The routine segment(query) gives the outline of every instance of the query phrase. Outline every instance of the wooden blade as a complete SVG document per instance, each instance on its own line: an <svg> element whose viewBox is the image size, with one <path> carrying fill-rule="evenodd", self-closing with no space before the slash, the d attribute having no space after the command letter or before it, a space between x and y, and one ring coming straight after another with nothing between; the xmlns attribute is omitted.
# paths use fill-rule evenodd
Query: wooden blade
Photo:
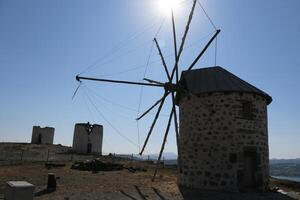
<svg viewBox="0 0 300 200"><path fill-rule="evenodd" d="M174 51L175 57L174 55L175 61L176 64L177 56L177 41L176 34L175 23L173 9L171 9L172 25L173 35ZM176 83L178 83L178 62L176 66L175 65L176 69L175 69L176 71Z"/></svg>
<svg viewBox="0 0 300 200"><path fill-rule="evenodd" d="M172 108L169 118L167 126L164 137L163 141L159 155L156 165L155 171L153 176L152 181L154 181L157 173L158 167L160 163L161 158L165 145L169 131L171 123L171 122L174 112L173 108Z"/></svg>
<svg viewBox="0 0 300 200"><path fill-rule="evenodd" d="M150 136L152 132L158 118L163 105L165 101L165 99L167 95L164 95L164 98L162 98L162 101L161 101L158 109L153 122L151 126L145 141L141 151L139 154L142 155L143 152L146 146Z"/></svg>
<svg viewBox="0 0 300 200"><path fill-rule="evenodd" d="M142 80L148 81L150 83L163 84L164 84L164 83L157 81L146 78L145 78Z"/></svg>
<svg viewBox="0 0 300 200"><path fill-rule="evenodd" d="M126 81L117 80L105 79L100 79L96 78L84 77L76 76L76 79L77 81L84 80L98 81L105 82L117 83L126 84L141 85L150 86L159 87L163 87L165 86L161 84L145 83L140 82Z"/></svg>
<svg viewBox="0 0 300 200"><path fill-rule="evenodd" d="M173 79L174 73L176 69L180 58L183 48L186 38L189 28L191 21L192 20L195 7L196 3L197 0L194 0L193 3L193 4L189 17L185 30L181 43L179 49L178 54L176 58L175 64L171 74L171 79Z"/></svg>
<svg viewBox="0 0 300 200"><path fill-rule="evenodd" d="M178 118L176 109L175 100L175 95L173 91L172 96L172 101L174 113L174 123L176 136L177 150L177 156L178 154L177 162L178 168L181 173L182 171L181 158L179 138L178 122Z"/></svg>
<svg viewBox="0 0 300 200"><path fill-rule="evenodd" d="M167 97L166 96L170 93L169 92L165 93L163 97L160 99L153 105L141 115L135 120L139 120L143 117L148 113L162 101L165 100L163 99Z"/></svg>
<svg viewBox="0 0 300 200"><path fill-rule="evenodd" d="M205 52L210 45L220 32L222 30L218 29L211 39L209 41L204 48L199 54L193 62L189 67L187 71L187 73L191 70L201 57Z"/></svg>
<svg viewBox="0 0 300 200"><path fill-rule="evenodd" d="M160 58L161 56L162 63L164 67L166 73L169 80L170 82L171 80L171 78L167 68L167 64L166 66L165 60L163 56L159 45L156 38L154 38L154 40L156 44L157 48L159 52Z"/></svg>

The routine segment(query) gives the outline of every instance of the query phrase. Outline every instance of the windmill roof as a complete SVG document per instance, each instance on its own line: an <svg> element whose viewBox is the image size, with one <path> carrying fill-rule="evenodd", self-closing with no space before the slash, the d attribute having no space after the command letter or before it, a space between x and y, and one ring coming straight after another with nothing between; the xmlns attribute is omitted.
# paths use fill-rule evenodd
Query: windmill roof
<svg viewBox="0 0 300 200"><path fill-rule="evenodd" d="M181 75L181 79L184 79L185 85L189 91L195 94L215 92L244 92L255 93L261 95L266 98L267 104L271 103L272 99L268 94L245 81L233 74L221 67L215 66L216 67L211 67L191 70L188 74L187 71L183 71Z"/></svg>

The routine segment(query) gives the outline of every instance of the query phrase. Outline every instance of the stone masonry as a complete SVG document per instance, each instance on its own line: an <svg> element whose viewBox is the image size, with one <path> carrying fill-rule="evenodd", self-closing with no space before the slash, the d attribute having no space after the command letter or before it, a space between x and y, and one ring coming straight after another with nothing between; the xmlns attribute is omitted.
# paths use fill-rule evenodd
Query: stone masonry
<svg viewBox="0 0 300 200"><path fill-rule="evenodd" d="M267 102L266 98L259 94L244 92L213 92L183 97L179 102L180 120L180 135L179 144L182 170L181 168L178 180L179 184L186 187L197 188L212 190L235 191L241 191L248 188L254 188L260 191L267 191L269 184L269 160L267 118Z"/></svg>
<svg viewBox="0 0 300 200"><path fill-rule="evenodd" d="M51 127L45 127L43 128L39 126L33 126L32 133L31 143L36 144L53 144L55 128Z"/></svg>

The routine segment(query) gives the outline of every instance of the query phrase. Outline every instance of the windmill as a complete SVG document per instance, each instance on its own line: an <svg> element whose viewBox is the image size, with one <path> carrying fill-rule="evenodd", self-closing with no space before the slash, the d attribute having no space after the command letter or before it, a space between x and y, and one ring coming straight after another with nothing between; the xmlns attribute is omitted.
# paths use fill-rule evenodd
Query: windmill
<svg viewBox="0 0 300 200"><path fill-rule="evenodd" d="M160 162L170 128L172 120L174 120L175 129L177 145L178 157L178 165L180 170L181 166L180 161L179 132L178 127L178 115L177 115L175 99L176 95L191 94L189 90L185 86L183 78L179 79L178 74L179 74L178 65L184 46L189 29L193 16L197 0L193 0L193 4L191 9L182 39L178 50L177 46L176 31L173 10L171 10L172 28L174 47L174 54L175 60L174 65L171 71L169 71L162 52L158 42L156 38L154 38L154 41L161 59L162 64L167 77L167 81L163 82L144 78L145 82L137 82L120 80L104 79L88 77L85 77L77 75L76 80L80 82L83 80L106 82L123 84L134 85L141 85L151 87L159 87L164 89L164 93L162 97L153 104L153 105L137 118L137 120L140 120L152 110L157 107L158 107L154 118L141 150L138 154L142 155L144 151L150 137L152 133L154 127L160 115L160 113L167 97L170 96L172 101L172 107L169 116L168 121L163 139L162 145L160 150L157 162L157 166L154 173L152 180L154 180L157 173L158 166ZM207 43L187 69L184 74L185 77L195 66L205 52L211 44L216 38L220 31L218 28L213 35Z"/></svg>

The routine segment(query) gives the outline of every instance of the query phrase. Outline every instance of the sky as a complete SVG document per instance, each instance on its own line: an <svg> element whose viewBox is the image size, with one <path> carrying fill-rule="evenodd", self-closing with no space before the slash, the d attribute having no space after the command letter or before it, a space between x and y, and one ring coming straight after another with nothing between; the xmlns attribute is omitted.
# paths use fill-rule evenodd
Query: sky
<svg viewBox="0 0 300 200"><path fill-rule="evenodd" d="M54 143L72 146L74 123L88 122L104 125L104 152L137 153L147 133L154 116L153 112L138 123L134 120L138 114L145 110L163 95L162 89L84 81L73 100L72 96L79 83L75 79L76 75L136 81L140 81L145 77L160 81L166 81L166 75L160 62L157 50L153 44L153 37L157 38L170 69L174 63L171 22L170 13L162 10L158 5L158 0L88 0L0 0L0 89L1 93L0 104L0 142L30 142L33 125L56 127ZM219 65L273 96L273 101L268 107L269 138L270 158L300 158L300 100L299 68L300 64L299 48L300 44L300 1L296 0L283 1L279 0L200 0L215 25L221 32L217 39L217 52L214 42L197 64L197 68ZM212 35L214 28L199 6L197 5L180 63L179 70L185 70ZM161 144L170 107L170 100L167 100L145 153L158 153ZM192 3L191 0L181 1L175 12L175 16L178 44L181 39ZM165 148L165 152L177 152L173 126Z"/></svg>

